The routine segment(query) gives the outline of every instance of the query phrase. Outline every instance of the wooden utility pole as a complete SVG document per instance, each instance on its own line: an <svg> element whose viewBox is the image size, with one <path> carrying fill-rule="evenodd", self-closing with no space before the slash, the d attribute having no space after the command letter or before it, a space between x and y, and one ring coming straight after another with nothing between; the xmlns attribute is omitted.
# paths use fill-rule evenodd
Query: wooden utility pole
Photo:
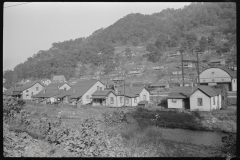
<svg viewBox="0 0 240 160"><path fill-rule="evenodd" d="M125 106L125 77L124 79L124 108Z"/></svg>
<svg viewBox="0 0 240 160"><path fill-rule="evenodd" d="M198 87L200 84L199 71L199 60L198 56L199 52L197 50L197 66L198 78Z"/></svg>
<svg viewBox="0 0 240 160"><path fill-rule="evenodd" d="M184 75L183 62L183 55L181 51L181 60L182 74L183 86L185 85L184 82Z"/></svg>
<svg viewBox="0 0 240 160"><path fill-rule="evenodd" d="M198 57L197 57L197 61L194 60L183 60L184 62L192 62L192 63L197 64L198 79L199 79L199 65L198 65ZM198 56L198 55L197 55ZM199 81L199 80L198 81Z"/></svg>

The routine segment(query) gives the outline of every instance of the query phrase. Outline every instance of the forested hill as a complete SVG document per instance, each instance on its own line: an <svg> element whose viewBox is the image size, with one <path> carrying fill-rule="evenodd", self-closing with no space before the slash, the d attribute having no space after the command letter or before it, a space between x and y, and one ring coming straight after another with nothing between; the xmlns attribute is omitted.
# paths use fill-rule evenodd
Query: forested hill
<svg viewBox="0 0 240 160"><path fill-rule="evenodd" d="M150 54L147 55L148 60L155 62L160 60L162 53L173 48L179 48L182 52L187 50L196 49L196 48L204 51L206 48L206 42L212 49L216 49L220 52L227 52L232 46L236 45L236 4L231 2L214 3L193 3L181 9L167 9L151 15L134 14L130 14L118 20L117 22L106 28L102 28L96 31L90 36L86 38L80 38L52 44L52 48L46 51L40 51L27 59L25 62L18 65L14 68L14 71L7 71L4 75L7 79L7 84L11 81L18 81L25 78L49 78L55 74L63 74L68 79L71 77L78 77L89 73L84 72L84 67L95 69L103 68L106 74L119 65L118 59L114 53L116 46L145 46ZM219 42L219 37L224 40L223 44Z"/></svg>

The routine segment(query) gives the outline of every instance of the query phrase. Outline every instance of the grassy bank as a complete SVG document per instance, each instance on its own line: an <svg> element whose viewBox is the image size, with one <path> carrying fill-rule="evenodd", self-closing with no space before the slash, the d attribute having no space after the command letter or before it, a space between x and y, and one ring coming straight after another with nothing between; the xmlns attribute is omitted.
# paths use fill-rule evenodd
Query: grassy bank
<svg viewBox="0 0 240 160"><path fill-rule="evenodd" d="M144 127L154 125L154 126L172 128L177 128L195 130L207 130L206 128L202 127L202 126L197 116L187 113L175 111L166 111L154 110L156 111L146 109L144 108L138 108L136 111L131 113L132 116L137 120L140 125L140 127Z"/></svg>
<svg viewBox="0 0 240 160"><path fill-rule="evenodd" d="M202 112L184 112L164 110L151 110L140 108L134 110L110 108L111 107L97 107L87 106L80 108L76 108L68 106L41 106L27 105L22 108L26 111L15 118L14 123L9 125L10 132L14 131L16 133L26 133L36 140L51 142L50 144L60 146L67 152L72 153L76 156L85 155L90 157L95 155L95 150L98 155L101 155L106 150L105 156L109 156L113 155L123 157L127 156L134 157L187 157L191 156L208 157L219 155L221 155L220 148L195 144L190 144L181 140L189 137L182 138L185 134L179 136L175 136L179 133L166 128L177 128L195 130L206 130L207 127L202 124L203 119L207 119L208 113L204 116ZM216 111L210 113L220 117L220 113L228 116L221 120L234 120L229 118L234 113L231 111ZM97 147L98 145L89 144L102 143L101 149ZM46 150L46 154L44 150L44 155L50 155L50 150ZM56 118L42 118L43 115ZM12 143L7 143L10 148ZM62 117L61 122L58 118ZM162 127L166 127L165 131ZM83 140L85 144L81 144ZM166 139L166 134L169 135ZM103 145L105 142L107 146Z"/></svg>
<svg viewBox="0 0 240 160"><path fill-rule="evenodd" d="M203 131L218 131L226 133L236 133L236 110L230 107L225 110L217 110L210 112L203 112L199 111L187 112L183 111L183 112L175 110L175 111L165 109L163 110L151 110L144 108L138 108L137 110L130 113L134 118L139 123L140 127L154 126L170 128L174 128L194 130Z"/></svg>

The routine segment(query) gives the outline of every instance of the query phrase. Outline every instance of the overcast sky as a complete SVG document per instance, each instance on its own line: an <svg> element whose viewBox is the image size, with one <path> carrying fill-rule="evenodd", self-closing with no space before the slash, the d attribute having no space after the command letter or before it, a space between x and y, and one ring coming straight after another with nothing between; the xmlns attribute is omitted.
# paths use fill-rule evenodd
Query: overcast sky
<svg viewBox="0 0 240 160"><path fill-rule="evenodd" d="M105 28L111 25L128 14L132 13L151 14L155 13L167 8L173 8L175 9L183 7L190 4L190 2L172 2L168 3L158 2L87 2L33 2L29 3L23 2L5 2L4 5L3 40L3 70L9 69L13 70L16 65L22 63L35 54L40 50L48 50L54 42L59 42L82 37L89 37L96 29Z"/></svg>

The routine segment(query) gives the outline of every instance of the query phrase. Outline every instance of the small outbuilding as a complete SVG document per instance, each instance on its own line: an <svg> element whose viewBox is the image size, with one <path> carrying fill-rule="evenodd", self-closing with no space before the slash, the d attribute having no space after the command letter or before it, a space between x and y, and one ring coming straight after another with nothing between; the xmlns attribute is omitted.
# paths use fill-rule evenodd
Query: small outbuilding
<svg viewBox="0 0 240 160"><path fill-rule="evenodd" d="M147 107L148 101L141 101L138 103L138 107L145 107L143 108Z"/></svg>

